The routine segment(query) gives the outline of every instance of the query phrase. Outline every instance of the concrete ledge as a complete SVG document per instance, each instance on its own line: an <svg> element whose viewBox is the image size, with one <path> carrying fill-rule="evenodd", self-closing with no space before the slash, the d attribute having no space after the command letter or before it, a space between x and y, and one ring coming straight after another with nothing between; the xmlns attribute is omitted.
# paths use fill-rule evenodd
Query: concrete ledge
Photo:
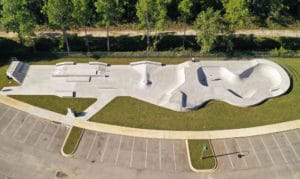
<svg viewBox="0 0 300 179"><path fill-rule="evenodd" d="M60 62L62 63L57 63L56 66L70 65L74 65L76 63L74 62Z"/></svg>
<svg viewBox="0 0 300 179"><path fill-rule="evenodd" d="M130 136L151 138L174 139L220 139L224 138L245 137L259 135L267 134L290 130L300 128L300 119L295 120L286 122L268 125L255 127L236 129L221 130L201 131L181 131L159 130L142 129L127 127L118 126L99 123L92 122L74 118L67 117L63 115L40 108L21 102L3 95L0 95L0 103L4 103L4 104L17 109L48 120L62 123L68 125L74 126L86 129L100 132L116 134Z"/></svg>

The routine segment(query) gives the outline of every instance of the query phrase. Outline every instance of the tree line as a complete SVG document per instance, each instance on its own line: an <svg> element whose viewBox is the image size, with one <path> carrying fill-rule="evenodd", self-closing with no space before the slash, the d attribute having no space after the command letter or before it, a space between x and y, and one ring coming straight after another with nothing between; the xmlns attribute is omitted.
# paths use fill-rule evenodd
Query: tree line
<svg viewBox="0 0 300 179"><path fill-rule="evenodd" d="M267 26L270 22L284 25L288 25L297 22L300 17L300 0L200 0L0 0L0 24L9 32L17 32L21 45L25 42L30 43L34 46L36 38L34 32L37 26L42 25L46 25L52 29L61 30L68 53L71 49L68 40L68 36L67 31L74 28L84 28L87 35L87 27L101 26L106 28L106 37L107 51L110 51L110 26L125 23L136 23L140 29L145 29L145 35L147 43L147 50L155 50L157 44L162 37L160 31L166 28L167 21L178 22L182 23L184 33L182 43L183 49L185 42L185 33L188 25L192 25L197 31L197 41L201 46L201 51L205 53L212 50L218 35L222 34L226 39L228 51L232 49L232 44L231 40L236 29L249 27L250 24L257 26ZM89 45L88 38L84 39L89 52Z"/></svg>

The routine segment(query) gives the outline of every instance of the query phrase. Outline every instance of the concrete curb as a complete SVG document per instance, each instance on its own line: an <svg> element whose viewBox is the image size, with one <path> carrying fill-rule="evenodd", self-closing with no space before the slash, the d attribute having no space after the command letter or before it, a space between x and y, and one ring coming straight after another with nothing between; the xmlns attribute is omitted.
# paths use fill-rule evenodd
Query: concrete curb
<svg viewBox="0 0 300 179"><path fill-rule="evenodd" d="M80 138L79 138L75 147L71 154L66 154L63 150L64 147L67 141L67 139L68 139L72 129L72 125L68 132L66 137L65 138L62 146L60 151L63 156L69 158L73 156L77 149L82 138L83 134L85 131L85 129L83 129L83 131L81 133Z"/></svg>
<svg viewBox="0 0 300 179"><path fill-rule="evenodd" d="M202 173L200 172L206 173L210 173L215 172L218 166L218 163L216 158L214 156L215 164L214 168L210 169L195 169L192 164L189 150L188 140L185 140L186 147L188 160L188 163L191 170L197 173ZM212 150L213 155L215 155L213 147L209 139L209 143Z"/></svg>
<svg viewBox="0 0 300 179"><path fill-rule="evenodd" d="M160 130L141 129L137 128L125 127L99 123L81 120L80 119L72 118L50 111L27 104L8 97L0 94L0 103L4 103L4 104L17 109L48 120L58 122L66 125L79 127L84 129L91 130L99 132L116 134L129 136L140 137L152 138L171 139L218 139L240 137L244 137L267 134L295 129L300 128L300 119L295 120L286 122L255 127L236 129L221 130L201 131L182 131Z"/></svg>

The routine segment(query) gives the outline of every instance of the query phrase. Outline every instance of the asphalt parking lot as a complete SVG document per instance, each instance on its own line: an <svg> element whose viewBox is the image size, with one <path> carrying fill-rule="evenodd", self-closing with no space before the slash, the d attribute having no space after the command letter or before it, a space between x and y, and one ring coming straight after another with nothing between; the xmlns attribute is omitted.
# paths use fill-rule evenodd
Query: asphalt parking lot
<svg viewBox="0 0 300 179"><path fill-rule="evenodd" d="M251 137L239 138L223 139L211 140L218 160L218 171L239 170L247 170L255 168L259 168L274 167L281 165L285 165L288 167L279 175L286 176L292 175L299 171L300 153L300 129L296 129L298 130L294 130L271 134Z"/></svg>
<svg viewBox="0 0 300 179"><path fill-rule="evenodd" d="M99 163L99 162L117 166L131 168L147 170L159 170L171 172L175 172L190 171L187 158L185 143L183 140L166 140L132 137L102 133L86 130L83 136L79 146L75 154L75 158L87 160L93 163Z"/></svg>
<svg viewBox="0 0 300 179"><path fill-rule="evenodd" d="M58 171L62 171L69 178L185 178L207 178L207 177L218 178L300 178L300 129L265 135L242 138L221 139L213 140L212 141L218 161L218 167L216 171L212 173L195 173L190 170L188 165L185 144L185 140L173 140L151 139L108 134L90 131L86 131L78 148L73 158L65 158L60 153L61 147L69 129L63 125L51 122L9 107L0 103L0 179L17 178L55 178Z"/></svg>

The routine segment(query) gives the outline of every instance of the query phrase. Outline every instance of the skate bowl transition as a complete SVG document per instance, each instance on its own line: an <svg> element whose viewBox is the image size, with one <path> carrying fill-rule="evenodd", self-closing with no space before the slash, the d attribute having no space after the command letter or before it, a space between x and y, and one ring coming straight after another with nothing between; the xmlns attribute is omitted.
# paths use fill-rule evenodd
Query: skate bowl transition
<svg viewBox="0 0 300 179"><path fill-rule="evenodd" d="M22 72L22 80L17 81L22 85L14 87L6 87L2 89L1 94L8 95L55 95L63 97L91 97L96 98L103 104L94 107L94 111L99 110L117 96L129 96L160 106L173 110L180 111L185 111L194 110L199 108L209 101L214 100L224 101L233 105L243 107L256 105L269 98L278 96L283 94L290 88L290 79L286 71L278 64L268 60L262 59L255 59L247 61L203 61L195 62L189 61L176 65L166 65L157 62L145 61L135 62L128 65L110 65L100 62L81 63L77 64L73 62L65 62L54 65L31 65ZM20 68L15 67L22 66L22 62L17 61L12 63L12 65L7 72L7 76L13 79L18 79L13 75L17 74L20 76Z"/></svg>

